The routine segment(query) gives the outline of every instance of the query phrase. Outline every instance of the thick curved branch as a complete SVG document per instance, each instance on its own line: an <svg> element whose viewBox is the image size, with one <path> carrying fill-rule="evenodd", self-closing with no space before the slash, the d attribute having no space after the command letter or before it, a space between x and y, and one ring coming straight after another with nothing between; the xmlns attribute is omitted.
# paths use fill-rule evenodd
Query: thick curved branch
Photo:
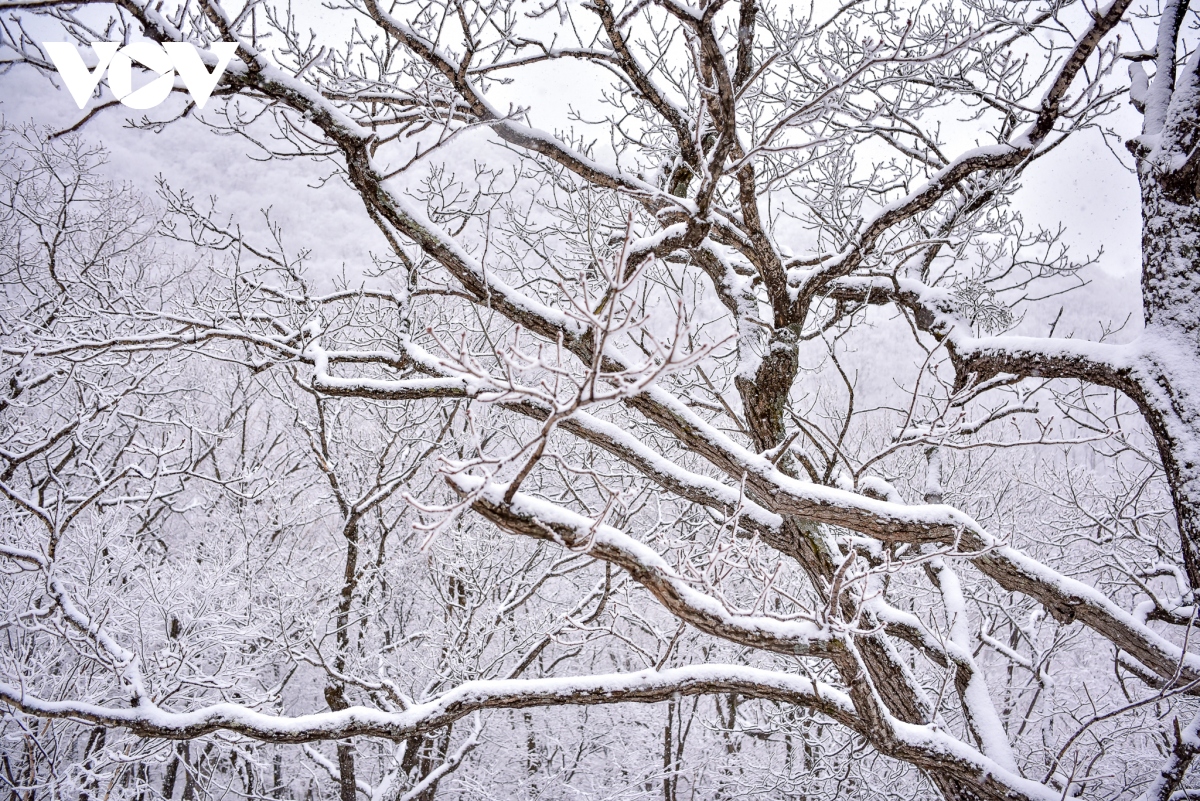
<svg viewBox="0 0 1200 801"><path fill-rule="evenodd" d="M0 699L22 712L44 718L62 718L127 729L140 736L170 739L190 739L221 730L272 743L303 743L367 736L398 741L434 731L476 711L569 705L592 705L618 703L657 703L677 696L735 692L750 697L803 706L822 713L853 729L859 724L851 703L842 692L798 676L734 665L705 665L657 671L579 677L466 682L433 700L395 713L364 707L352 707L339 711L287 717L265 714L238 704L219 704L187 712L175 712L147 703L125 709L80 702L51 701L33 696L16 686L0 682Z"/></svg>

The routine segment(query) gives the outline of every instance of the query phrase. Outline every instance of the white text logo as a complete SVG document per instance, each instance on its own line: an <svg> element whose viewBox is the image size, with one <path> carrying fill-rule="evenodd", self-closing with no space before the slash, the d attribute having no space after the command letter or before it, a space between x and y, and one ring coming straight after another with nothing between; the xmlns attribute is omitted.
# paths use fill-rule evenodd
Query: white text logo
<svg viewBox="0 0 1200 801"><path fill-rule="evenodd" d="M203 108L237 48L234 42L215 42L208 50L216 57L216 67L210 72L205 66L194 46L188 43L168 43L136 42L123 47L117 42L96 42L91 45L97 57L97 66L89 71L75 46L69 43L47 42L44 46L78 107L83 109L107 69L110 90L122 104L132 109L145 110L162 103L172 90L177 72L196 105ZM134 91L132 87L132 68L135 61L160 76Z"/></svg>

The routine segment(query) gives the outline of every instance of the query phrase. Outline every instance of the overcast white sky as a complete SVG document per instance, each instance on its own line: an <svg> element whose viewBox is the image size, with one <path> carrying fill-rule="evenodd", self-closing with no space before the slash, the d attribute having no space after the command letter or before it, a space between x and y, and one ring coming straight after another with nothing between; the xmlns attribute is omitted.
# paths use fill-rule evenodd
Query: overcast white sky
<svg viewBox="0 0 1200 801"><path fill-rule="evenodd" d="M157 134L124 127L131 112L122 108L109 111L87 125L86 135L104 142L111 151L111 174L152 193L156 174L200 197L217 195L221 209L247 224L256 225L262 219L259 210L271 206L273 218L282 223L292 245L312 247L314 262L324 270L355 272L368 264L368 251L383 249L383 239L364 215L358 198L336 181L313 189L324 173L318 165L297 161L284 165L252 161L245 141L219 136L191 121L178 123ZM1068 228L1068 241L1082 252L1105 247L1099 270L1093 271L1095 290L1087 293L1087 302L1063 320L1087 328L1098 319L1122 317L1139 309L1137 293L1140 226L1136 179L1105 145L1098 131L1088 131L1044 158L1044 163L1027 173L1018 203L1028 219L1050 226L1060 221ZM65 90L55 90L48 80L30 69L16 68L0 78L0 112L11 122L30 121L62 128L75 122L81 114ZM601 74L557 64L525 75L535 81L537 102L531 113L533 122L551 130L569 125L567 111L584 98L598 93L585 85ZM1123 139L1136 135L1140 117L1126 106L1108 122ZM501 108L530 97L525 81L523 97L505 97L501 88L491 98ZM1079 329L1077 334L1094 335L1095 331Z"/></svg>

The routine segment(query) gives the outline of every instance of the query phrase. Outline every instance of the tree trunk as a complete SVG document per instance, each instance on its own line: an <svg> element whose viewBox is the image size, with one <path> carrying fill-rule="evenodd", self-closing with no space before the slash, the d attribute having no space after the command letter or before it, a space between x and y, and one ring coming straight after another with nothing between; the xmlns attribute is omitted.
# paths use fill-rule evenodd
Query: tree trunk
<svg viewBox="0 0 1200 801"><path fill-rule="evenodd" d="M337 752L340 780L340 801L356 801L356 784L353 746L350 742L338 743Z"/></svg>
<svg viewBox="0 0 1200 801"><path fill-rule="evenodd" d="M1196 312L1196 300L1200 293L1200 206L1194 167L1165 172L1157 160L1140 163L1143 226L1143 256L1142 289L1144 306L1145 338L1147 345L1136 378L1143 397L1136 398L1154 434L1176 511L1185 568L1193 590L1200 587L1200 319Z"/></svg>

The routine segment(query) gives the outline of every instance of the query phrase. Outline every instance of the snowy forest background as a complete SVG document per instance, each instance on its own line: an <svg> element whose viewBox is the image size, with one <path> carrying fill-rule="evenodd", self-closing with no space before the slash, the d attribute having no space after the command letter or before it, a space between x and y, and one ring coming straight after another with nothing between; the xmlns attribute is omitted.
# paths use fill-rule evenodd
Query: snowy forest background
<svg viewBox="0 0 1200 801"><path fill-rule="evenodd" d="M1192 264L1200 222L1195 175L1200 63L1188 4L992 2L839 4L522 2L167 4L0 0L0 283L0 781L15 799L440 799L1199 798L1200 674L1193 589L1200 577L1200 275ZM239 40L242 49L203 112L178 95L142 116L115 104L106 85L81 113L56 81L40 42Z"/></svg>

